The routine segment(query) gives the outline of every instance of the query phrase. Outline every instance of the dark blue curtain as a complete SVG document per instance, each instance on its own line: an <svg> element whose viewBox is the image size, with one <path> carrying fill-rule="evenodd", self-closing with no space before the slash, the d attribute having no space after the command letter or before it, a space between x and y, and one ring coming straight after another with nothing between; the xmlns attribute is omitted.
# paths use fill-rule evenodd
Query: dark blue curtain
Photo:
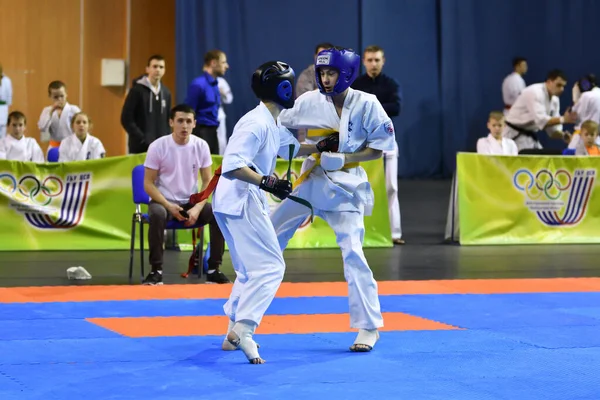
<svg viewBox="0 0 600 400"><path fill-rule="evenodd" d="M178 101L184 101L189 81L201 73L203 53L215 47L226 51L231 68L226 76L234 94L234 103L226 108L229 132L241 116L257 104L249 85L251 73L259 64L270 59L280 59L289 62L299 73L311 63L315 44L325 41L362 50L366 45L377 44L385 49L387 62L383 71L400 82L403 92L403 112L395 121L400 152L399 175L404 178L449 177L455 167L456 151L474 151L477 138L487 135L486 120L490 110L502 110L501 84L504 77L511 72L511 59L517 55L528 58L530 69L524 80L529 84L543 81L549 69L562 68L569 77L568 87L561 99L562 112L571 104L571 87L574 80L587 73L599 73L600 53L595 49L600 27L595 21L600 13L600 0L345 0L286 2L271 0L178 0L176 41ZM544 140L546 145L560 148L561 142Z"/></svg>

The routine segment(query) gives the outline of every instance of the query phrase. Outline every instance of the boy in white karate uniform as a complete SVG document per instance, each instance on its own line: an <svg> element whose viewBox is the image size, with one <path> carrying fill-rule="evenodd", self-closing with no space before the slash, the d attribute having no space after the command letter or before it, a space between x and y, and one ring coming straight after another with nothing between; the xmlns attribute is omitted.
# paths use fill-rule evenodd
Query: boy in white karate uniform
<svg viewBox="0 0 600 400"><path fill-rule="evenodd" d="M273 174L278 154L287 160L292 145L294 155L308 154L317 150L315 145L300 145L290 132L281 126L278 120L281 110L293 107L295 98L294 91L295 75L293 70L287 63L272 61L260 66L252 75L252 90L262 102L240 119L236 125L225 152L221 169L221 176L217 183L213 198L214 213L218 224L229 247L233 265L237 276L229 299L223 308L230 321L223 350L240 348L252 365L265 363L258 353L258 348L252 337L255 330L273 299L283 278L285 265L274 228L269 219L269 206L264 191L271 193L281 199L286 199L293 189L289 181L276 178Z"/></svg>
<svg viewBox="0 0 600 400"><path fill-rule="evenodd" d="M3 68L0 63L0 139L3 139L6 135L6 130L7 126L6 122L8 118L9 109L12 103L12 98L13 94L12 83L9 77L3 74Z"/></svg>
<svg viewBox="0 0 600 400"><path fill-rule="evenodd" d="M600 89L596 84L596 79L594 75L590 74L582 78L575 83L572 90L573 102L575 103L572 109L577 115L577 123L575 124L573 136L568 147L571 149L577 149L582 139L580 135L581 124L586 121L594 121L600 124Z"/></svg>
<svg viewBox="0 0 600 400"><path fill-rule="evenodd" d="M518 155L518 149L516 143L511 139L503 137L502 133L504 129L504 114L498 111L494 111L490 113L487 125L489 132L487 137L478 139L477 146L477 154L500 155L511 155L515 156Z"/></svg>
<svg viewBox="0 0 600 400"><path fill-rule="evenodd" d="M323 140L338 140L339 150L314 154L303 163L301 176L295 183L294 195L305 199L313 205L315 214L324 219L335 232L337 242L342 252L345 276L348 283L351 327L359 330L357 337L350 350L360 352L371 351L379 337L378 329L384 325L377 290L377 286L362 249L364 234L364 215L370 215L374 204L374 195L365 172L358 162L380 159L384 151L394 151L394 125L375 96L349 87L358 75L361 57L352 50L333 48L319 52L314 65L318 90L305 93L297 99L294 108L282 112L280 116L281 124L288 128L327 129L339 131ZM283 200L270 216L283 250L295 232L308 215L308 209L288 200Z"/></svg>
<svg viewBox="0 0 600 400"><path fill-rule="evenodd" d="M23 136L26 131L26 118L24 114L19 111L14 111L9 114L7 123L8 127L8 135L0 140L0 159L16 161L27 161L39 163L44 163L45 161L43 153L36 140L32 138Z"/></svg>
<svg viewBox="0 0 600 400"><path fill-rule="evenodd" d="M104 158L106 152L100 140L88 133L92 123L87 114L80 112L75 114L70 125L75 134L69 136L62 141L59 148L59 162L78 161L91 160Z"/></svg>
<svg viewBox="0 0 600 400"><path fill-rule="evenodd" d="M71 123L73 116L77 113L81 111L78 107L67 102L67 94L66 85L60 81L52 81L48 87L48 93L53 105L44 108L40 116L38 123L38 127L42 133L42 141L49 141L49 149L55 147L59 147L61 141L72 134Z"/></svg>

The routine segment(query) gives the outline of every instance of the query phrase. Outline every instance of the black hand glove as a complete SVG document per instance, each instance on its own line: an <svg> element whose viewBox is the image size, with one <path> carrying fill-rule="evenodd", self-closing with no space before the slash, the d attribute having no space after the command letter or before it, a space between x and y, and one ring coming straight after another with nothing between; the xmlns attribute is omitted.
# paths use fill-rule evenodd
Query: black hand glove
<svg viewBox="0 0 600 400"><path fill-rule="evenodd" d="M316 147L319 152L329 151L330 152L337 152L339 148L339 133L336 132L328 136L317 143Z"/></svg>
<svg viewBox="0 0 600 400"><path fill-rule="evenodd" d="M282 200L286 198L291 194L292 190L292 185L290 181L278 179L273 176L263 176L259 188L273 194L278 198Z"/></svg>

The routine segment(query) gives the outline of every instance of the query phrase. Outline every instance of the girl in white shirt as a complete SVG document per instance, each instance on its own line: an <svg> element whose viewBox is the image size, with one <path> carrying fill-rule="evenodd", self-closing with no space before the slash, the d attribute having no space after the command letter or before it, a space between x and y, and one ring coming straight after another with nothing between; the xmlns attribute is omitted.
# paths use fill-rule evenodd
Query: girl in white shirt
<svg viewBox="0 0 600 400"><path fill-rule="evenodd" d="M74 133L61 141L59 148L59 162L91 160L104 158L106 152L100 140L89 133L92 123L87 114L78 111L73 117L71 121L71 128Z"/></svg>

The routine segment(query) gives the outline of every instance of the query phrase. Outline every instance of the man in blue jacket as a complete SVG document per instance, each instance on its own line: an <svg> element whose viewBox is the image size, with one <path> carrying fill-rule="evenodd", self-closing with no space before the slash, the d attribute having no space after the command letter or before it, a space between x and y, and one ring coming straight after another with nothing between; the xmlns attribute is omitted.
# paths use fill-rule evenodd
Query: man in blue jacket
<svg viewBox="0 0 600 400"><path fill-rule="evenodd" d="M229 67L226 55L222 50L211 50L205 54L204 61L203 74L193 80L189 86L185 102L196 111L196 125L193 134L205 140L209 145L211 154L219 154L219 148L217 134L217 129L219 125L218 116L218 112L221 101L221 97L219 91L217 77L223 77Z"/></svg>

